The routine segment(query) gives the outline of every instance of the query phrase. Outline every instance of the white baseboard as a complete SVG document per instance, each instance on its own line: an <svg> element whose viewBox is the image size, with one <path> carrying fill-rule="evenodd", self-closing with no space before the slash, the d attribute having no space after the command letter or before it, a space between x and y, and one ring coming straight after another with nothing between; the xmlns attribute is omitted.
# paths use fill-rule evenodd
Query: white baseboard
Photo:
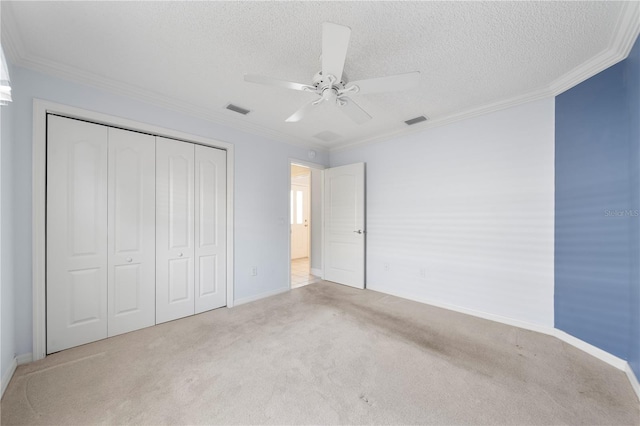
<svg viewBox="0 0 640 426"><path fill-rule="evenodd" d="M628 362L597 347L556 328L535 324L497 315L491 314L441 302L430 300L426 298L418 298L397 292L368 287L367 289L442 308L509 325L553 336L579 349L620 370L625 372L635 392L640 400L640 386L636 377Z"/></svg>
<svg viewBox="0 0 640 426"><path fill-rule="evenodd" d="M563 341L595 357L620 370L625 371L628 364L626 361L599 348L593 345L571 335L561 330L553 328L553 335Z"/></svg>
<svg viewBox="0 0 640 426"><path fill-rule="evenodd" d="M14 358L11 363L10 367L9 368L2 377L1 380L1 387L0 398L3 396L6 389L14 374L18 364L17 365L17 360L18 359Z"/></svg>
<svg viewBox="0 0 640 426"><path fill-rule="evenodd" d="M1 386L0 399L3 396L5 391L13 376L18 365L26 364L33 361L32 353L27 353L25 354L19 355L12 360L10 367L1 378Z"/></svg>
<svg viewBox="0 0 640 426"><path fill-rule="evenodd" d="M273 290L256 295L234 300L234 306L237 306L255 301L268 297L283 293L288 291L291 289L288 287L284 287L279 289Z"/></svg>
<svg viewBox="0 0 640 426"><path fill-rule="evenodd" d="M311 275L322 278L322 269L312 268L310 270Z"/></svg>
<svg viewBox="0 0 640 426"><path fill-rule="evenodd" d="M517 327L550 335L554 335L554 328L552 327L541 325L497 315L462 307L455 305L420 297L416 297L400 292L378 289L374 287L367 286L367 289L414 301L449 310L485 319L490 320Z"/></svg>
<svg viewBox="0 0 640 426"><path fill-rule="evenodd" d="M626 363L626 366L625 371L628 378L637 396L639 401L640 401L640 384L629 363Z"/></svg>
<svg viewBox="0 0 640 426"><path fill-rule="evenodd" d="M17 365L20 365L32 362L33 360L33 358L32 353L27 353L25 354L19 355L16 357Z"/></svg>

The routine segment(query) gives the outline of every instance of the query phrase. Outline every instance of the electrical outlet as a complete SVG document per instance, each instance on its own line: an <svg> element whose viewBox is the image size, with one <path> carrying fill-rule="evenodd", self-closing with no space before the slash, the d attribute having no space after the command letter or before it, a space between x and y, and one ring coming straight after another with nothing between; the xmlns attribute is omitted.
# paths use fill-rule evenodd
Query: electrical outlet
<svg viewBox="0 0 640 426"><path fill-rule="evenodd" d="M257 266L253 266L251 270L251 276L256 276L258 275Z"/></svg>
<svg viewBox="0 0 640 426"><path fill-rule="evenodd" d="M384 263L384 270L388 272L389 270L390 272L390 267L389 263Z"/></svg>
<svg viewBox="0 0 640 426"><path fill-rule="evenodd" d="M421 278L426 278L426 268L420 268L420 269L419 273Z"/></svg>

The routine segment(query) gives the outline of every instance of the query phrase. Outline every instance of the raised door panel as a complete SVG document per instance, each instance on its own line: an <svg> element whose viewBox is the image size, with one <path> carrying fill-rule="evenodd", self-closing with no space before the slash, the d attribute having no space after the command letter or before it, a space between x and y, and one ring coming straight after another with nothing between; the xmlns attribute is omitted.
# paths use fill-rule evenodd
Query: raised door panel
<svg viewBox="0 0 640 426"><path fill-rule="evenodd" d="M108 220L109 248L108 262L109 266L108 283L109 296L108 303L108 335L112 336L149 326L155 324L155 138L154 136L109 127L109 187Z"/></svg>
<svg viewBox="0 0 640 426"><path fill-rule="evenodd" d="M194 295L194 170L194 145L156 136L156 324L195 314Z"/></svg>
<svg viewBox="0 0 640 426"><path fill-rule="evenodd" d="M364 288L365 282L365 225L364 162L350 165L342 166L325 170L325 254L323 258L326 258L324 276L326 280L359 288Z"/></svg>
<svg viewBox="0 0 640 426"><path fill-rule="evenodd" d="M47 275L47 354L107 337L107 213L107 193L108 127L50 115L48 119L47 142Z"/></svg>
<svg viewBox="0 0 640 426"><path fill-rule="evenodd" d="M226 304L226 151L208 147L196 145L195 150L195 314L227 305Z"/></svg>

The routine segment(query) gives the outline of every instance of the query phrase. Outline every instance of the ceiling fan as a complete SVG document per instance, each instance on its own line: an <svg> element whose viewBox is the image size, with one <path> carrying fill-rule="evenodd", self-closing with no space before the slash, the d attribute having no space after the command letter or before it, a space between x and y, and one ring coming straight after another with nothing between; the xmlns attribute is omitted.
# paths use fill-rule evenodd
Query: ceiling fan
<svg viewBox="0 0 640 426"><path fill-rule="evenodd" d="M373 118L347 95L352 94L363 94L405 90L416 86L419 82L419 71L389 76L349 82L343 72L351 31L349 27L327 22L323 23L321 69L314 77L311 85L292 82L259 75L245 74L244 79L248 82L281 87L295 90L312 92L317 94L319 98L304 106L285 120L289 122L295 122L299 121L318 105L325 101L334 104L357 124L361 124Z"/></svg>

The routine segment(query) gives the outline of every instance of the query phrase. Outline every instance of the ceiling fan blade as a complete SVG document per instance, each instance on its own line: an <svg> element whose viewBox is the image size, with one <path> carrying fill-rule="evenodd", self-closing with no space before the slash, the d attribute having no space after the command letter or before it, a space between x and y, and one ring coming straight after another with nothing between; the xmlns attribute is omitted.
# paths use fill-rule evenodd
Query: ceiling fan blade
<svg viewBox="0 0 640 426"><path fill-rule="evenodd" d="M265 76L250 74L244 74L244 81L249 82L266 85L282 87L288 89L306 91L314 91L317 89L314 87L309 85L287 81Z"/></svg>
<svg viewBox="0 0 640 426"><path fill-rule="evenodd" d="M349 27L338 25L333 23L325 22L323 24L322 47L322 72L323 76L334 75L339 82L342 78L343 70L350 38L351 30Z"/></svg>
<svg viewBox="0 0 640 426"><path fill-rule="evenodd" d="M287 122L297 122L299 121L306 116L309 112L315 108L318 103L318 101L317 100L309 103L305 105L285 120Z"/></svg>
<svg viewBox="0 0 640 426"><path fill-rule="evenodd" d="M420 79L420 72L418 71L407 73L363 80L351 82L347 85L347 89L354 85L359 87L358 94L377 93L392 91L400 91L409 89L418 86Z"/></svg>
<svg viewBox="0 0 640 426"><path fill-rule="evenodd" d="M362 124L373 118L365 111L351 99L348 97L344 96L339 98L338 107L357 124Z"/></svg>

